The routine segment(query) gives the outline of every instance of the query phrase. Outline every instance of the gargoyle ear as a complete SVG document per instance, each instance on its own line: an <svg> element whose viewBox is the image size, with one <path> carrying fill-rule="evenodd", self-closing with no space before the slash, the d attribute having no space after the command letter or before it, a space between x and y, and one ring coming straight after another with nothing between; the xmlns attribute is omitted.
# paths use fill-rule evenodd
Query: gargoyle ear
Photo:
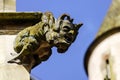
<svg viewBox="0 0 120 80"><path fill-rule="evenodd" d="M80 24L76 24L75 27L77 30L84 24L82 23L78 23Z"/></svg>

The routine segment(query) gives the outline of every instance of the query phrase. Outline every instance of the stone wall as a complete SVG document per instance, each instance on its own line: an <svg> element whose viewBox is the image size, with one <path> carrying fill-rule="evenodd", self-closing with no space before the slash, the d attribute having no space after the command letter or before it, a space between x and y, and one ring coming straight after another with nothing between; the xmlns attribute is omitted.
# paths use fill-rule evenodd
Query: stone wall
<svg viewBox="0 0 120 80"><path fill-rule="evenodd" d="M30 75L28 71L22 66L24 65L20 65L13 63L8 63L6 62L12 59L17 56L12 56L11 53L15 53L15 51L13 49L13 43L17 33L23 29L29 26L33 25L37 23L41 20L41 17L42 13L40 12L35 13L33 12L29 13L21 12L10 12L12 13L5 12L7 13L3 12L5 13L0 13L0 80L30 80Z"/></svg>

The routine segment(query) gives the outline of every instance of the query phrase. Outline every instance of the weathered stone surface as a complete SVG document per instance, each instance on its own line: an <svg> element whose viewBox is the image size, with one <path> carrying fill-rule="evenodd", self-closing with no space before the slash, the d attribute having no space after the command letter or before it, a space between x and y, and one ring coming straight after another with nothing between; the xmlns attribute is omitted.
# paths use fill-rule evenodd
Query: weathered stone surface
<svg viewBox="0 0 120 80"><path fill-rule="evenodd" d="M3 12L3 0L0 0L0 12Z"/></svg>
<svg viewBox="0 0 120 80"><path fill-rule="evenodd" d="M7 64L7 61L12 59L17 56L11 56L10 52L11 53L15 53L13 49L13 43L16 35L14 34L16 34L21 30L27 27L35 24L40 21L42 13L40 12L35 13L33 12L29 13L21 12L15 13L17 12L10 12L12 13L5 12L1 12L0 15L0 80L30 80L30 76L28 72L24 67L23 65L11 64Z"/></svg>
<svg viewBox="0 0 120 80"><path fill-rule="evenodd" d="M11 63L13 64L10 64L6 62L14 58L15 57L17 56L11 56L11 53L14 53L15 55L15 51L13 49L13 43L16 36L17 35L1 35L0 38L0 80L30 80L30 76L26 69L22 66L24 65L20 65L13 63L15 64Z"/></svg>
<svg viewBox="0 0 120 80"><path fill-rule="evenodd" d="M16 34L21 30L28 26L34 25L35 24L39 21L40 21L41 16L42 14L41 12L35 13L18 13L14 12L16 11L16 0L0 0L0 80L30 80L30 76L28 72L23 66L24 65L18 65L14 63L15 64L8 64L7 61L14 58L16 56L11 56L11 53L15 53L13 49L13 43L16 35L14 34ZM12 13L7 13L10 12Z"/></svg>
<svg viewBox="0 0 120 80"><path fill-rule="evenodd" d="M0 0L0 12L15 12L16 10L16 0Z"/></svg>
<svg viewBox="0 0 120 80"><path fill-rule="evenodd" d="M14 12L6 13L8 12L3 12L1 13L0 14L0 35L6 35L7 34L12 35L17 33L21 30L29 26L31 26L37 23L41 20L42 13L40 12L35 12L37 13L31 12L27 13L29 12Z"/></svg>
<svg viewBox="0 0 120 80"><path fill-rule="evenodd" d="M74 42L77 36L79 28L82 26L82 23L76 24L73 23L73 20L69 15L65 14L61 15L56 21L50 12L43 13L39 12L35 13L31 12L32 13L20 13L22 12L14 13L16 12L7 13L3 12L5 13L0 13L0 45L1 43L0 50L0 67L1 65L0 73L0 80L10 80L7 78L10 78L12 80L29 80L29 75L26 71L30 72L32 68L33 68L39 64L42 62L40 61L45 61L50 57L51 53L51 49L53 46L57 47L57 49L59 53L63 53L68 50L69 46ZM18 50L19 45L20 44L23 43L21 42L26 43L22 46L26 46L28 47L23 47L22 51L20 53L17 51L15 53L15 49ZM20 63L16 63L16 59L20 59ZM27 48L28 54L26 56L26 51L25 53L26 48ZM36 42L34 42L34 40L37 41L38 45L37 43L38 46L36 46ZM17 73L14 75L14 79L13 77L13 73ZM7 76L5 79L3 75ZM17 38L16 36L17 33L19 34L17 36ZM28 41L27 45L26 44L27 40ZM34 47L38 47L36 48L34 50ZM23 78L19 78L22 76L23 76ZM1 73L4 71L4 74ZM19 33L17 32L20 32L18 31L22 31ZM25 35L24 37L24 33L25 31ZM13 45L13 43L15 43L14 46ZM15 44L17 43L18 45L16 45ZM30 45L32 45L33 46L28 46ZM15 48L14 49L13 51L13 47ZM10 61L14 60L13 61L13 62ZM6 69L9 68L8 70ZM28 36L27 34L28 32ZM9 62L9 66L8 64ZM12 67L13 65L13 69Z"/></svg>
<svg viewBox="0 0 120 80"><path fill-rule="evenodd" d="M82 26L82 23L76 24L73 23L73 19L67 14L65 14L61 15L55 22L55 19L51 12L44 12L42 16L41 21L40 21L36 24L32 26L30 26L26 28L18 33L16 38L15 39L14 46L13 46L16 53L21 54L13 60L9 61L10 63L15 62L16 59L20 59L21 62L17 63L19 64L23 63L24 64L28 64L28 66L26 66L28 70L29 71L36 66L42 62L48 60L52 53L51 48L53 47L57 47L57 51L60 53L63 53L67 51L69 47L75 40L77 36L79 28Z"/></svg>
<svg viewBox="0 0 120 80"><path fill-rule="evenodd" d="M21 65L13 64L0 64L0 80L30 80L30 76L26 69Z"/></svg>

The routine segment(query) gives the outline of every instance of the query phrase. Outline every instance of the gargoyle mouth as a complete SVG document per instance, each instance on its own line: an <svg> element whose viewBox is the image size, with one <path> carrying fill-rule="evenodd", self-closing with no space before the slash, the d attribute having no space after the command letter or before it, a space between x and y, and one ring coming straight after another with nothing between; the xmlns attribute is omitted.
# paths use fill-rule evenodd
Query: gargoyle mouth
<svg viewBox="0 0 120 80"><path fill-rule="evenodd" d="M69 45L65 43L59 43L55 46L57 47L57 51L60 53L64 53L66 50L67 52L67 50L70 45Z"/></svg>
<svg viewBox="0 0 120 80"><path fill-rule="evenodd" d="M72 35L65 35L64 37L66 42L68 43L72 43L73 40Z"/></svg>

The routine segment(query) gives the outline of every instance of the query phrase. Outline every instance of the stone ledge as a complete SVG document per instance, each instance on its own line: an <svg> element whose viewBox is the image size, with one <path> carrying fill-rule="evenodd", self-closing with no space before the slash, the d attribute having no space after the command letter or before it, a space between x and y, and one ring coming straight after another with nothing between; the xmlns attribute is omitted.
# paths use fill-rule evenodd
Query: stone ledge
<svg viewBox="0 0 120 80"><path fill-rule="evenodd" d="M39 21L42 15L42 12L0 12L0 20L30 20L39 19Z"/></svg>
<svg viewBox="0 0 120 80"><path fill-rule="evenodd" d="M0 12L0 35L7 35L5 34L13 35L17 33L21 30L29 26L31 26L39 22L40 20L41 22L41 17L43 13L39 12Z"/></svg>

